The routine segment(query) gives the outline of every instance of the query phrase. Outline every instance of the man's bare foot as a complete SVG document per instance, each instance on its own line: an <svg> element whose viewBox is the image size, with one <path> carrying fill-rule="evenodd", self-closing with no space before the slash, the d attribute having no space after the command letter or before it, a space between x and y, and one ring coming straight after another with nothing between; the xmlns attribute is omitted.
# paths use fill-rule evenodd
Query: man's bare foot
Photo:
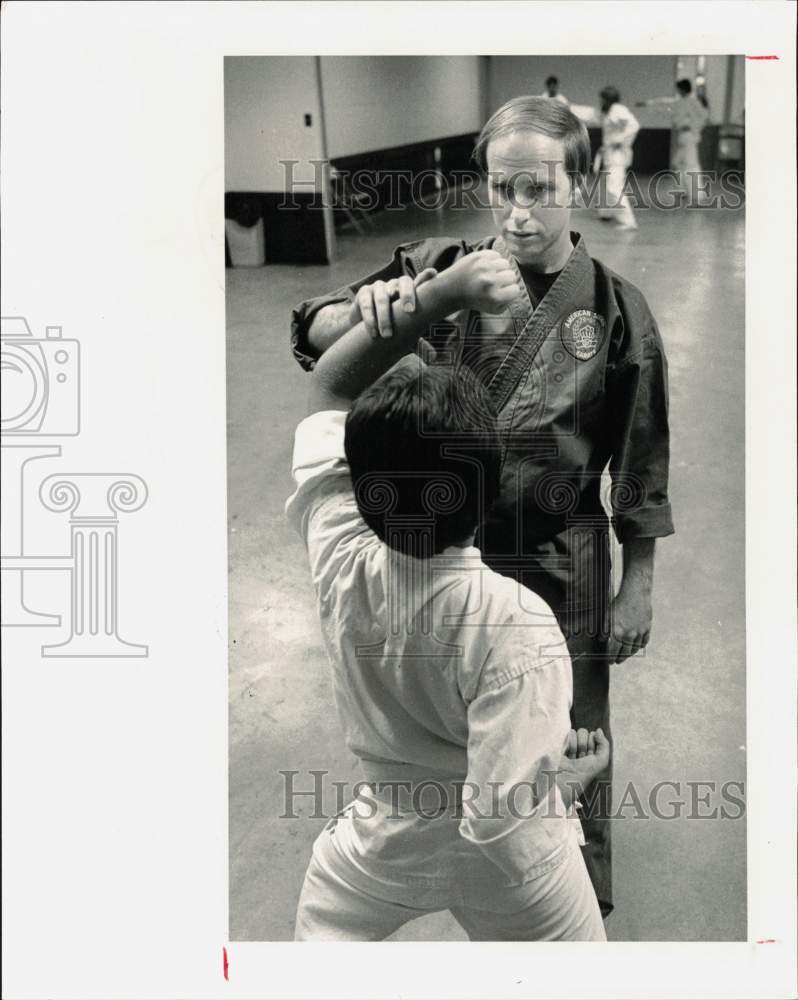
<svg viewBox="0 0 798 1000"><path fill-rule="evenodd" d="M594 778L608 767L610 760L610 745L601 728L591 732L581 727L579 730L570 730L566 746L560 764L557 781L563 800L568 808Z"/></svg>

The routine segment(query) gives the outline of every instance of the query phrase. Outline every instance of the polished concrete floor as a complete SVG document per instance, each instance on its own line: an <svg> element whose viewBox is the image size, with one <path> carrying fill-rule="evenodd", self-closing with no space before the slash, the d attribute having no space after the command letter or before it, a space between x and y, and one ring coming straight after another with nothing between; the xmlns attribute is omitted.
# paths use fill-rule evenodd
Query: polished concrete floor
<svg viewBox="0 0 798 1000"><path fill-rule="evenodd" d="M626 804L614 830L616 912L606 922L612 940L738 940L746 938L746 818L686 818L687 811L704 816L722 805L721 785L745 780L744 452L744 220L742 211L684 210L638 212L639 231L618 233L586 211L575 214L573 225L584 233L590 252L642 288L658 320L671 364L672 500L678 533L657 547L654 630L647 655L614 667L612 685L615 743L616 805ZM382 215L372 236L340 235L338 260L331 266L276 266L227 272L230 649L230 940L286 940L292 937L295 908L312 842L325 820L312 818L309 798L295 800L296 819L282 819L285 781L280 771L296 771L295 789L313 787L309 769L329 770L332 780L357 781L355 762L344 746L332 703L328 671L302 546L284 521L293 431L305 411L306 381L288 349L288 314L293 303L369 272L402 241L438 233L475 239L492 231L487 213L416 210ZM466 937L447 912L408 924L395 937L406 940L457 940ZM676 782L660 790L661 813L683 812L676 819L639 818L630 781L644 802L658 782ZM714 782L715 792L695 782Z"/></svg>

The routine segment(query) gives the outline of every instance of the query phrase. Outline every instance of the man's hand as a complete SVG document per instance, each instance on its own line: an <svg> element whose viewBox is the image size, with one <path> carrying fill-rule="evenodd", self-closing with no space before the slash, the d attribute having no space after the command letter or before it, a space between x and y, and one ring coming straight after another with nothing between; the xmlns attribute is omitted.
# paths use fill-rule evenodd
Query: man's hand
<svg viewBox="0 0 798 1000"><path fill-rule="evenodd" d="M608 654L610 663L620 663L644 648L648 643L652 620L652 599L655 538L632 538L622 544L623 563L623 576L619 591L609 608L609 633Z"/></svg>
<svg viewBox="0 0 798 1000"><path fill-rule="evenodd" d="M595 778L609 766L611 751L610 743L601 729L591 731L581 728L577 730L570 730L559 766L556 782L565 805L569 808Z"/></svg>
<svg viewBox="0 0 798 1000"><path fill-rule="evenodd" d="M443 276L452 284L455 296L462 304L463 308L470 308L491 314L499 312L521 294L517 274L508 261L496 251L489 249L468 254L445 271Z"/></svg>
<svg viewBox="0 0 798 1000"><path fill-rule="evenodd" d="M622 587L618 594L611 604L609 617L610 631L608 646L609 662L620 663L634 655L646 646L649 640L652 618L652 603L650 587Z"/></svg>
<svg viewBox="0 0 798 1000"><path fill-rule="evenodd" d="M405 275L386 282L380 280L370 285L364 285L358 291L350 311L349 320L350 329L362 321L370 335L375 339L379 337L388 338L394 335L391 305L398 299L400 306L408 313L414 312L416 307L416 288L435 277L438 272L433 268L427 268L418 274L415 279Z"/></svg>

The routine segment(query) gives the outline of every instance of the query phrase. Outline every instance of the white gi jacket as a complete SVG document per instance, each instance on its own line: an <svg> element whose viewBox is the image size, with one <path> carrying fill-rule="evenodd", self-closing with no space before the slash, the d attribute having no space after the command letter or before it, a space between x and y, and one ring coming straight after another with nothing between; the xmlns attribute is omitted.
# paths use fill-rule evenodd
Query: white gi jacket
<svg viewBox="0 0 798 1000"><path fill-rule="evenodd" d="M345 412L317 412L298 425L292 469L297 488L286 504L287 515L306 543L324 639L332 666L334 697L347 744L360 761L370 782L404 781L416 786L427 778L449 788L466 780L461 813L448 812L433 822L403 807L397 817L395 800L366 791L358 797L344 850L355 867L361 863L393 880L463 879L517 885L552 870L566 858L571 823L553 778L568 734L572 686L570 657L553 614L543 600L521 585L486 568L477 548L450 548L428 560L417 560L390 549L368 528L357 509L344 450ZM538 797L533 801L529 788L537 781ZM466 806L466 795L479 809Z"/></svg>
<svg viewBox="0 0 798 1000"><path fill-rule="evenodd" d="M589 106L571 105L570 110L587 124L600 124L602 129L602 147L594 164L594 170L604 169L608 170L619 169L628 170L632 163L632 147L640 128L639 122L629 108L616 101L606 113Z"/></svg>

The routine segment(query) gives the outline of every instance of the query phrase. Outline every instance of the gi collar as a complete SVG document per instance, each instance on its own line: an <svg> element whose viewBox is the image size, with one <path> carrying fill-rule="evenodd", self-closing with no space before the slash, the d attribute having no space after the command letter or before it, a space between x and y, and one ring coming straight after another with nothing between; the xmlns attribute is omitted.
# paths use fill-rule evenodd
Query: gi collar
<svg viewBox="0 0 798 1000"><path fill-rule="evenodd" d="M516 272L522 294L507 307L515 329L515 341L487 386L499 411L505 406L524 371L529 369L544 341L563 313L592 278L593 264L580 233L571 232L572 252L562 270L536 309L533 305L517 262L500 235L491 247L504 256Z"/></svg>

